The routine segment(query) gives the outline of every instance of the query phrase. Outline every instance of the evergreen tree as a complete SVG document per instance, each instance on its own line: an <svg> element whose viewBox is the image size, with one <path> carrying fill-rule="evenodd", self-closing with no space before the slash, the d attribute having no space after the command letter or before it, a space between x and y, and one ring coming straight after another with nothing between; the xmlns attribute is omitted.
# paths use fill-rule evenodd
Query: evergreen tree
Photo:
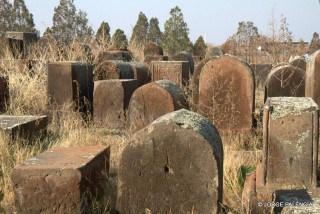
<svg viewBox="0 0 320 214"><path fill-rule="evenodd" d="M199 36L195 43L193 47L193 54L197 56L200 56L204 58L206 54L207 46L202 36Z"/></svg>
<svg viewBox="0 0 320 214"><path fill-rule="evenodd" d="M108 23L103 21L100 26L98 30L97 29L96 37L96 41L100 44L108 44L110 41L110 27Z"/></svg>
<svg viewBox="0 0 320 214"><path fill-rule="evenodd" d="M319 35L316 31L315 33L314 31L312 39L310 43L309 49L309 53L311 54L320 49L320 42Z"/></svg>
<svg viewBox="0 0 320 214"><path fill-rule="evenodd" d="M152 42L156 44L161 46L162 42L162 33L159 27L159 22L157 18L154 17L150 19L150 23L147 36L147 40L148 42Z"/></svg>
<svg viewBox="0 0 320 214"><path fill-rule="evenodd" d="M123 30L119 29L117 29L113 35L112 38L112 47L116 49L127 49L128 43L127 37L126 36Z"/></svg>
<svg viewBox="0 0 320 214"><path fill-rule="evenodd" d="M163 41L163 45L164 49L169 55L173 55L179 52L184 51L189 49L190 40L188 36L189 32L189 30L187 26L187 24L184 20L183 15L180 8L177 5L175 8L171 9L170 14L170 18L166 21Z"/></svg>
<svg viewBox="0 0 320 214"><path fill-rule="evenodd" d="M13 25L12 18L12 6L8 0L0 0L0 36L2 36L4 35L6 31L12 30L12 23Z"/></svg>
<svg viewBox="0 0 320 214"><path fill-rule="evenodd" d="M24 0L14 0L13 8L14 22L14 30L17 31L30 32L34 32L35 30L35 25L33 20L33 16L29 11L26 6Z"/></svg>
<svg viewBox="0 0 320 214"><path fill-rule="evenodd" d="M130 44L135 46L138 47L142 47L145 45L147 37L149 23L147 18L143 12L140 12L139 15L137 22L133 29L132 35L130 40Z"/></svg>
<svg viewBox="0 0 320 214"><path fill-rule="evenodd" d="M67 43L75 39L83 38L83 37L92 35L92 28L88 24L87 14L80 10L78 13L72 0L60 0L59 5L54 9L53 22L52 32L54 37L60 42Z"/></svg>

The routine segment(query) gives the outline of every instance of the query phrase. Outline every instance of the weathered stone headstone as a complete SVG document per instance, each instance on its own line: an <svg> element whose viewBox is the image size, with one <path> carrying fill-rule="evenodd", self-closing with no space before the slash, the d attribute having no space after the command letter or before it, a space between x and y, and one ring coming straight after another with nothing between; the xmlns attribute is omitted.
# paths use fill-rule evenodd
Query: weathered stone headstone
<svg viewBox="0 0 320 214"><path fill-rule="evenodd" d="M200 75L199 86L199 99L198 112L214 122L219 131L247 131L251 130L253 122L254 102L254 98L255 86L253 73L250 67L245 63L231 56L226 55L217 59L213 59L205 64Z"/></svg>
<svg viewBox="0 0 320 214"><path fill-rule="evenodd" d="M104 51L99 53L95 60L95 64L97 64L97 65L105 61L116 60L123 61L127 62L132 61L132 57L130 53L128 51L116 50L112 50L108 51Z"/></svg>
<svg viewBox="0 0 320 214"><path fill-rule="evenodd" d="M117 210L121 213L144 213L147 211L151 213L219 213L221 207L223 182L223 150L221 140L218 132L211 122L198 114L183 109L178 111L167 114L159 118L151 124L134 135L128 143L122 154L119 167L118 182L118 191Z"/></svg>
<svg viewBox="0 0 320 214"><path fill-rule="evenodd" d="M16 58L24 58L27 56L29 49L30 45L38 40L38 38L37 33L31 32L6 32L6 34L5 36L8 42L9 46L10 49L15 59Z"/></svg>
<svg viewBox="0 0 320 214"><path fill-rule="evenodd" d="M181 88L180 88L172 82L167 80L161 80L159 81L153 82L139 88L134 92L130 101L128 112L128 126L131 133L133 133L143 128L152 122L159 117L167 113L175 111L187 107L186 99L183 92Z"/></svg>
<svg viewBox="0 0 320 214"><path fill-rule="evenodd" d="M201 62L196 65L194 75L193 73L192 82L192 97L194 110L197 110L197 106L199 101L199 82L200 76L202 69L206 63L212 59L213 58L207 59L209 58L202 60Z"/></svg>
<svg viewBox="0 0 320 214"><path fill-rule="evenodd" d="M250 65L254 73L255 77L256 88L258 88L264 90L264 88L265 82L268 76L268 75L272 69L272 64L252 64Z"/></svg>
<svg viewBox="0 0 320 214"><path fill-rule="evenodd" d="M146 65L139 63L132 62L112 61L104 61L104 62L100 64L95 68L94 75L94 80L96 81L100 80L115 79L137 79L139 83L139 85L143 85L150 82L151 78L148 67Z"/></svg>
<svg viewBox="0 0 320 214"><path fill-rule="evenodd" d="M48 63L48 90L49 102L51 106L55 106L60 108L64 106L67 107L73 106L73 107L81 112L92 112L93 88L93 78L92 67L91 65L78 62L57 62L53 63Z"/></svg>
<svg viewBox="0 0 320 214"><path fill-rule="evenodd" d="M151 64L151 69L152 81L163 80L169 80L180 86L183 86L188 84L189 78L189 71L190 73L189 63L186 61L153 61Z"/></svg>
<svg viewBox="0 0 320 214"><path fill-rule="evenodd" d="M144 48L144 57L149 56L163 56L163 51L162 47L152 42L150 43L148 43Z"/></svg>
<svg viewBox="0 0 320 214"><path fill-rule="evenodd" d="M193 74L194 70L194 63L193 58L191 53L185 52L181 52L171 57L170 60L175 61L185 61L189 62L190 69L190 73Z"/></svg>
<svg viewBox="0 0 320 214"><path fill-rule="evenodd" d="M305 71L297 67L295 67L290 65L286 65L284 66L280 66L273 69L272 70L269 74L265 83L265 100L269 97L304 97L305 95Z"/></svg>
<svg viewBox="0 0 320 214"><path fill-rule="evenodd" d="M306 67L307 65L306 61L304 57L297 57L299 58L295 58L289 61L289 64L293 66L297 67L305 71L306 71Z"/></svg>
<svg viewBox="0 0 320 214"><path fill-rule="evenodd" d="M100 81L95 81L93 100L93 120L96 125L101 126L112 129L121 129L125 128L126 124L126 113L132 93L137 89L139 85L137 80L102 80Z"/></svg>
<svg viewBox="0 0 320 214"><path fill-rule="evenodd" d="M320 105L320 83L319 85L320 79L320 50L312 54L310 59L307 64L306 77L305 92L305 96L313 98L314 101L319 105Z"/></svg>
<svg viewBox="0 0 320 214"><path fill-rule="evenodd" d="M110 150L101 146L87 146L85 147L63 148L53 148L35 157L29 159L14 168L12 175L12 180L14 189L16 206L18 213L87 213L92 211L92 200L99 198L103 194L109 167Z"/></svg>
<svg viewBox="0 0 320 214"><path fill-rule="evenodd" d="M0 75L0 112L2 112L6 111L8 102L9 100L9 84L8 77Z"/></svg>
<svg viewBox="0 0 320 214"><path fill-rule="evenodd" d="M0 129L2 130L12 138L17 138L17 137L25 139L29 139L34 137L36 136L40 136L45 133L47 128L48 122L48 117L46 116L18 116L4 115L0 115Z"/></svg>
<svg viewBox="0 0 320 214"><path fill-rule="evenodd" d="M276 191L283 190L294 190L301 189L314 190L317 186L318 153L319 133L319 110L318 106L311 98L293 97L274 97L268 99L264 107L263 130L263 156L256 169L256 180L254 186L246 189L243 196L248 200L260 202L263 206L258 207L258 204L248 203L252 206L255 205L257 210L266 209L272 209L266 205L266 202L271 202L275 200L273 196ZM248 183L252 183L252 178L249 178Z"/></svg>

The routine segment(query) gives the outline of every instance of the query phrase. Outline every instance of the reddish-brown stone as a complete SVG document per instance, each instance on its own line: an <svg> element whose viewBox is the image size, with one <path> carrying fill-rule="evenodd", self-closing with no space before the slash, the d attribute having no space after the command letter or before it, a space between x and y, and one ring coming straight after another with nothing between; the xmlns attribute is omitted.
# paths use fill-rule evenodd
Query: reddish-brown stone
<svg viewBox="0 0 320 214"><path fill-rule="evenodd" d="M182 108L187 108L186 99L183 92L181 88L180 88L172 82L167 80L161 80L159 81L153 82L139 88L134 92L130 101L128 112L128 126L131 133L133 133L143 128L156 119L164 114L178 110Z"/></svg>
<svg viewBox="0 0 320 214"><path fill-rule="evenodd" d="M138 80L102 80L100 81L95 81L93 101L93 117L95 125L102 126L108 128L114 129L125 128L126 122L126 113L129 103L132 94L136 88L138 88Z"/></svg>
<svg viewBox="0 0 320 214"><path fill-rule="evenodd" d="M139 63L132 62L112 61L104 61L104 62L98 65L95 69L94 76L94 80L96 81L100 80L115 79L137 79L139 83L139 85L142 85L150 82L151 79L148 67L146 65Z"/></svg>
<svg viewBox="0 0 320 214"><path fill-rule="evenodd" d="M198 112L210 119L220 131L247 131L251 130L253 122L254 102L254 96L255 86L253 73L251 69L248 65L232 56L226 55L217 59L213 59L206 63L201 72L199 83L199 99Z"/></svg>
<svg viewBox="0 0 320 214"><path fill-rule="evenodd" d="M255 208L256 206L256 174L254 171L253 173L246 175L246 178L242 194L242 205L245 209L246 213L253 213L254 206Z"/></svg>
<svg viewBox="0 0 320 214"><path fill-rule="evenodd" d="M305 71L297 67L296 67L289 65L285 65L283 66L279 66L274 68L269 74L265 83L265 100L269 97L304 97L305 95Z"/></svg>
<svg viewBox="0 0 320 214"><path fill-rule="evenodd" d="M4 115L0 115L0 129L4 131L6 133L12 138L16 138L31 139L34 137L41 136L41 135L46 133L46 131L48 123L48 117L46 116L16 116Z"/></svg>
<svg viewBox="0 0 320 214"><path fill-rule="evenodd" d="M151 124L133 135L124 150L120 159L118 179L118 191L117 210L121 213L144 213L147 208L150 213L220 213L222 199L223 177L223 150L221 140L218 132L211 122L198 114L183 109L178 111L167 114L159 118Z"/></svg>
<svg viewBox="0 0 320 214"><path fill-rule="evenodd" d="M314 99L315 102L319 105L320 105L320 58L320 50L317 51L311 55L311 59L308 61L307 65L306 76L305 95L306 97L310 97Z"/></svg>
<svg viewBox="0 0 320 214"><path fill-rule="evenodd" d="M151 63L151 67L152 81L163 80L169 80L180 86L184 86L188 84L189 78L189 74L190 70L189 67L189 63L186 61L154 61Z"/></svg>
<svg viewBox="0 0 320 214"><path fill-rule="evenodd" d="M19 213L28 213L32 214L41 213L88 213L92 211L92 199L100 198L105 189L106 182L106 175L108 175L110 150L101 146L87 146L85 147L63 148L57 148L51 149L35 157L29 159L14 168L12 175L12 179L15 196L16 208Z"/></svg>
<svg viewBox="0 0 320 214"><path fill-rule="evenodd" d="M8 77L0 75L0 113L6 111L8 102L9 100L9 82Z"/></svg>
<svg viewBox="0 0 320 214"><path fill-rule="evenodd" d="M78 62L58 62L54 63L48 63L48 90L49 102L52 107L56 106L60 108L64 106L67 107L73 106L74 107L82 112L88 112L92 110L93 82L92 66Z"/></svg>

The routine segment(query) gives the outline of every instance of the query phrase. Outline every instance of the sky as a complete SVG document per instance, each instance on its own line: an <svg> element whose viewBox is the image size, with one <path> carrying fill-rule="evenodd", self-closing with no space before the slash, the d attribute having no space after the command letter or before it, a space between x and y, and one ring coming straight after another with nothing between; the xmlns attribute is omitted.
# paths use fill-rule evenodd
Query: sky
<svg viewBox="0 0 320 214"><path fill-rule="evenodd" d="M123 29L129 38L136 22L140 11L144 12L148 18L155 17L159 19L161 31L163 30L165 21L169 18L170 9L178 5L181 8L190 31L190 37L192 41L195 41L199 35L203 35L207 42L217 45L221 44L237 30L238 22L243 21L253 21L258 28L259 32L265 34L270 34L270 28L269 24L273 16L278 23L282 14L286 17L289 24L289 30L293 32L294 40L302 39L309 42L311 40L313 32L320 32L320 0L157 0L74 0L76 7L87 12L90 26L96 31L102 21L107 21L111 28L112 33L118 28ZM58 4L60 0L25 0L27 6L29 10L33 14L36 27L42 34L47 27L52 26L52 18L54 9Z"/></svg>

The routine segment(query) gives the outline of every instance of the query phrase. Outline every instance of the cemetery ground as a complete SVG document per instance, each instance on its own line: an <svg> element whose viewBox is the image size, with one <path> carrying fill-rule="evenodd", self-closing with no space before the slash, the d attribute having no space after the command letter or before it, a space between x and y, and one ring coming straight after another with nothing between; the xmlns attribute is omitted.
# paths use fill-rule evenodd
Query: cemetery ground
<svg viewBox="0 0 320 214"><path fill-rule="evenodd" d="M14 200L13 185L10 177L15 166L23 162L27 159L35 156L53 147L70 147L82 145L102 145L111 147L110 175L106 181L107 189L107 194L103 198L93 202L93 213L110 213L115 204L116 184L117 169L122 151L126 144L126 139L131 138L123 129L115 129L111 130L97 127L91 122L86 123L83 119L80 113L67 110L63 110L58 113L53 110L48 110L47 89L47 61L72 61L74 60L86 62L91 60L83 49L75 43L60 50L51 43L44 53L41 48L34 46L29 57L31 59L37 59L34 64L30 73L26 67L22 70L8 51L4 57L6 60L1 62L0 67L5 68L4 71L9 77L10 92L10 100L7 107L8 111L6 113L12 115L51 115L46 135L39 137L34 137L31 143L19 138L12 139L1 133L0 140L0 212L5 211L9 213L14 212ZM222 140L224 147L224 160L223 205L225 210L234 213L244 213L241 201L241 196L246 174L254 170L257 160L261 154L262 144L262 125L259 119L259 110L263 105L263 96L264 92L260 89L256 89L256 130L246 134L234 134L230 133L222 136ZM192 98L189 94L187 98L190 106L192 106ZM68 53L63 56L58 53L62 52ZM190 86L185 86L185 91L188 91Z"/></svg>

